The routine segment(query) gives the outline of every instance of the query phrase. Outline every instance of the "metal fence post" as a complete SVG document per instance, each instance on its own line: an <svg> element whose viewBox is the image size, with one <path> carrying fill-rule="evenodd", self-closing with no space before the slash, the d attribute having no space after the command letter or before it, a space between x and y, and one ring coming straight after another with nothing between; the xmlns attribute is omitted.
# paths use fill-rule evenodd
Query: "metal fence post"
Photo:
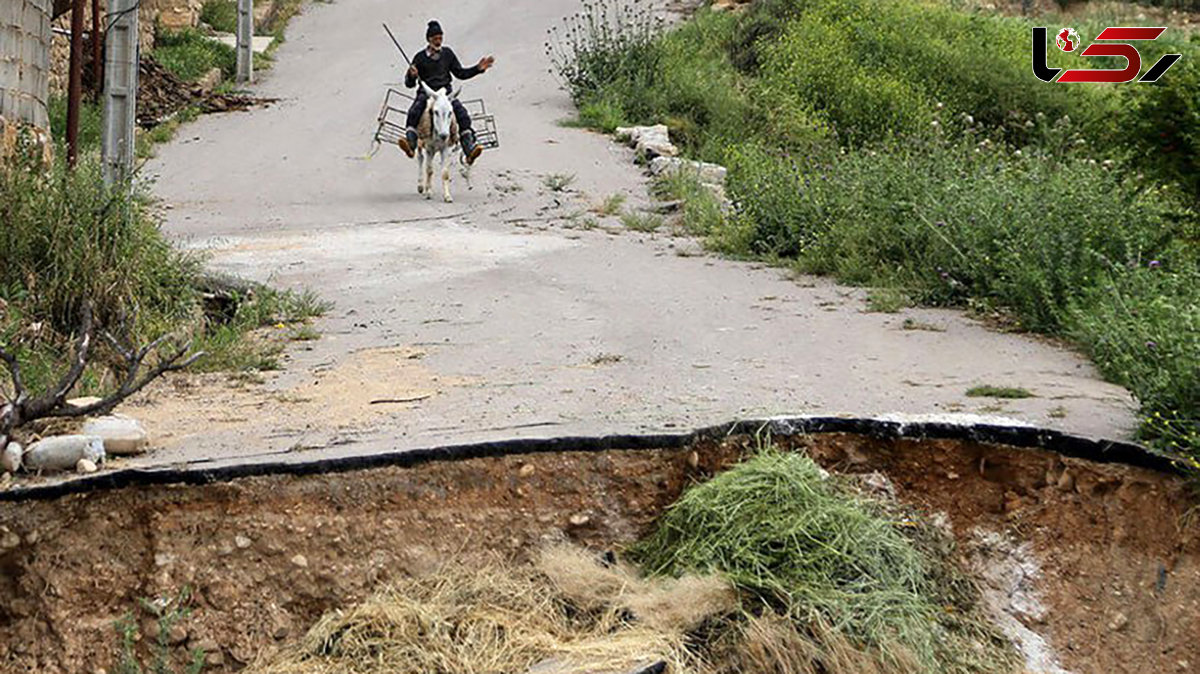
<svg viewBox="0 0 1200 674"><path fill-rule="evenodd" d="M107 31L102 142L102 158L105 183L110 186L129 178L132 171L135 151L136 106L139 65L138 0L108 0L108 17L113 22Z"/></svg>
<svg viewBox="0 0 1200 674"><path fill-rule="evenodd" d="M253 45L254 25L253 0L238 0L237 47L236 52L237 56L236 73L238 83L252 82L253 78Z"/></svg>

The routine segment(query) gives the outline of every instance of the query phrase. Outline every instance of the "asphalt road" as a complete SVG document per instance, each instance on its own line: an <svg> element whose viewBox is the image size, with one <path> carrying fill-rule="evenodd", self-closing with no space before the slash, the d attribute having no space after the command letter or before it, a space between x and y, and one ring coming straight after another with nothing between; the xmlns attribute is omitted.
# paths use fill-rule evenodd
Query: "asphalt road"
<svg viewBox="0 0 1200 674"><path fill-rule="evenodd" d="M935 310L869 313L862 292L812 278L793 279L782 270L702 255L696 242L668 234L621 231L619 219L594 216L599 226L587 229L579 212L613 193L627 195L627 208L647 204L646 183L627 150L602 136L560 125L573 109L550 75L542 52L545 30L581 4L571 0L465 0L437 13L450 44L466 63L494 53L495 69L469 82L463 98L483 97L497 118L503 147L479 160L470 191L457 175L453 205L416 195L416 164L389 147L364 160L384 92L403 78L396 51L379 26L383 20L414 50L422 44L428 4L401 0L340 0L313 4L291 26L274 68L264 74L255 93L282 99L269 109L209 116L186 126L147 168L164 203L167 231L181 246L208 250L212 267L288 287L310 287L337 305L318 325L323 339L292 346L286 368L264 385L283 394L363 354L391 348L417 350L429 398L389 407L366 422L347 424L314 413L311 423L282 420L261 405L249 423L220 425L187 434L144 460L149 463L241 459L304 446L303 456L355 453L512 437L673 430L774 414L992 413L1091 436L1126 438L1135 421L1127 392L1102 381L1083 357L1039 338L995 332L958 312ZM1025 387L1037 397L1003 402L964 396L969 387L983 384ZM552 173L575 176L568 192L553 192L543 182ZM357 369L364 378L403 378L410 369ZM904 330L906 317L938 330ZM341 404L369 404L342 394Z"/></svg>

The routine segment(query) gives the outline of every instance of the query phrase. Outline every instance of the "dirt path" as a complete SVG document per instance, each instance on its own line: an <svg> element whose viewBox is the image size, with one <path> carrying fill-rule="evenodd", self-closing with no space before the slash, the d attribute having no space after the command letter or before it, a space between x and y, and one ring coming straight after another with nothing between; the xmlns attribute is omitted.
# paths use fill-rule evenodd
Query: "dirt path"
<svg viewBox="0 0 1200 674"><path fill-rule="evenodd" d="M630 205L646 203L644 180L631 165L629 152L598 135L559 126L572 109L547 72L542 52L545 29L581 4L570 0L466 0L440 15L448 41L466 62L494 52L497 68L468 84L465 98L484 97L498 119L503 148L481 158L470 192L458 178L455 203L427 202L415 194L415 164L388 147L372 160L363 159L385 87L401 78L395 51L378 24L387 20L407 46L419 46L428 11L421 3L391 0L343 0L313 4L296 21L257 93L282 99L270 109L208 117L186 127L148 168L167 207L167 231L183 245L211 250L213 267L288 287L309 286L337 305L319 325L324 338L293 347L285 370L260 385L235 386L220 380L175 380L127 411L147 419L160 449L143 460L150 463L235 459L284 451L303 458L508 437L673 429L724 422L735 417L809 413L868 415L895 412L996 414L1094 436L1125 437L1133 424L1132 403L1124 390L1102 382L1082 357L1037 339L993 332L956 312L911 309L899 314L867 313L862 293L816 279L790 280L779 270L702 256L695 242L662 234L621 233L617 218L600 218L599 228L584 229L569 216L613 194L628 194ZM964 396L969 387L983 384L1026 387L1037 397L1004 403ZM571 193L550 193L542 180L555 173L576 175ZM906 317L938 330L905 330ZM382 398L420 401L370 404Z"/></svg>

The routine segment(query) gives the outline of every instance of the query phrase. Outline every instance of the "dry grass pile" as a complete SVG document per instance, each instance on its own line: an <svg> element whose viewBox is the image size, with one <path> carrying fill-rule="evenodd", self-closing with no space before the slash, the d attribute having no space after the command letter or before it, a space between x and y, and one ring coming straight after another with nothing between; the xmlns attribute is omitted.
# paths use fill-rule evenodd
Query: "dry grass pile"
<svg viewBox="0 0 1200 674"><path fill-rule="evenodd" d="M666 661L671 672L700 672L699 660L685 648L686 634L706 620L736 610L736 596L728 584L714 578L687 577L677 580L644 580L625 564L607 564L585 551L565 547L546 550L533 565L448 566L430 576L408 580L379 593L356 607L327 614L297 643L270 662L260 662L246 671L256 674L520 674L533 670L541 674L576 674L580 672L627 672L649 663Z"/></svg>

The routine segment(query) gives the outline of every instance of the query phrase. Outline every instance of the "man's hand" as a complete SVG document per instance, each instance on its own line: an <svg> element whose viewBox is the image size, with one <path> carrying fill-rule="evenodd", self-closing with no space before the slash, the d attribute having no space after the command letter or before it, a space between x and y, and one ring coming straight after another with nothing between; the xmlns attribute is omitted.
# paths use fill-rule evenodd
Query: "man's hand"
<svg viewBox="0 0 1200 674"><path fill-rule="evenodd" d="M418 71L415 65L410 65L406 75L410 78L415 79L418 77Z"/></svg>
<svg viewBox="0 0 1200 674"><path fill-rule="evenodd" d="M494 56L489 56L482 58L479 62L477 66L481 72L485 72L493 65L495 61Z"/></svg>

